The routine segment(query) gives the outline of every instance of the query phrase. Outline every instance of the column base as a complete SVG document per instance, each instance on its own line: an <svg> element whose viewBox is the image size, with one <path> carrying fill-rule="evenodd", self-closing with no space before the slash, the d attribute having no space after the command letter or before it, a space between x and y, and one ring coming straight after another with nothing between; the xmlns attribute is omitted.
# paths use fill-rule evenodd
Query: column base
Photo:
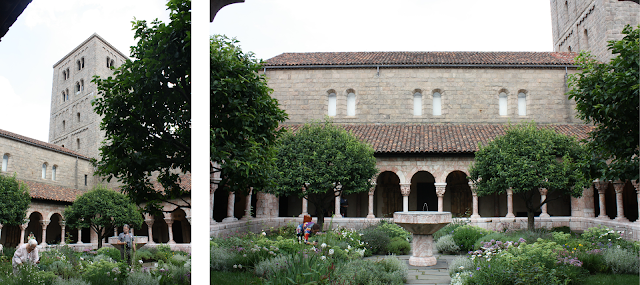
<svg viewBox="0 0 640 285"><path fill-rule="evenodd" d="M223 223L234 222L238 221L238 219L234 217L227 217L222 220Z"/></svg>
<svg viewBox="0 0 640 285"><path fill-rule="evenodd" d="M416 266L433 266L437 264L437 260L434 256L424 257L419 257L411 256L409 259L409 265Z"/></svg>
<svg viewBox="0 0 640 285"><path fill-rule="evenodd" d="M515 218L515 215L513 213L509 213L504 217L509 218Z"/></svg>
<svg viewBox="0 0 640 285"><path fill-rule="evenodd" d="M302 213L297 217L304 217L305 215L309 215L309 214L305 212L306 213Z"/></svg>
<svg viewBox="0 0 640 285"><path fill-rule="evenodd" d="M597 217L597 219L606 220L612 220L606 215L601 215Z"/></svg>
<svg viewBox="0 0 640 285"><path fill-rule="evenodd" d="M471 215L470 218L473 219L478 219L482 217L478 214L474 215Z"/></svg>
<svg viewBox="0 0 640 285"><path fill-rule="evenodd" d="M172 240L167 243L168 244L175 244L177 243L173 240Z"/></svg>
<svg viewBox="0 0 640 285"><path fill-rule="evenodd" d="M540 214L539 217L542 218L550 218L550 215L547 213L542 213L544 214Z"/></svg>
<svg viewBox="0 0 640 285"><path fill-rule="evenodd" d="M76 244L80 245L84 243L80 241L79 241L74 244Z"/></svg>
<svg viewBox="0 0 640 285"><path fill-rule="evenodd" d="M43 242L38 245L40 246L47 246L47 243L45 242Z"/></svg>
<svg viewBox="0 0 640 285"><path fill-rule="evenodd" d="M344 217L340 214L336 214L332 217L337 218L342 218Z"/></svg>
<svg viewBox="0 0 640 285"><path fill-rule="evenodd" d="M613 220L615 221L620 222L629 222L629 220L625 217L617 217Z"/></svg>
<svg viewBox="0 0 640 285"><path fill-rule="evenodd" d="M245 216L240 219L244 221L245 221L250 219L254 217L251 216Z"/></svg>
<svg viewBox="0 0 640 285"><path fill-rule="evenodd" d="M376 215L370 214L366 216L366 218L371 219L377 218L374 216ZM640 222L640 219L637 221Z"/></svg>

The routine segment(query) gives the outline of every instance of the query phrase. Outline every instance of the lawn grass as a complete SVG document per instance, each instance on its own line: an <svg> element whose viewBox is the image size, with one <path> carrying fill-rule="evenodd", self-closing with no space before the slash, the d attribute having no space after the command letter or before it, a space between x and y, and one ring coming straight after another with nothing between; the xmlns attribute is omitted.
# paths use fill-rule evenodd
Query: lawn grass
<svg viewBox="0 0 640 285"><path fill-rule="evenodd" d="M251 272L247 271L228 272L226 271L216 271L210 270L210 278L211 284L220 285L225 285L248 284L262 284L259 278L254 276Z"/></svg>
<svg viewBox="0 0 640 285"><path fill-rule="evenodd" d="M640 284L640 278L638 275L626 274L595 274L597 275L592 275L586 278L583 284L586 285L602 285L617 284L621 285L626 284Z"/></svg>

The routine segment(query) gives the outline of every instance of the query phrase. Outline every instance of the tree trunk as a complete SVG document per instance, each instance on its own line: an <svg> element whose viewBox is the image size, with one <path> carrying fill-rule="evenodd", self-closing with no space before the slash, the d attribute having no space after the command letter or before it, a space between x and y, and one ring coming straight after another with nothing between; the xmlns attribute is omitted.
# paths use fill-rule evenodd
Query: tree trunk
<svg viewBox="0 0 640 285"><path fill-rule="evenodd" d="M103 234L101 234L102 230L98 230L100 231L95 231L97 232L98 242L98 247L96 248L100 249L102 246L102 244Z"/></svg>
<svg viewBox="0 0 640 285"><path fill-rule="evenodd" d="M527 213L528 215L528 230L533 231L535 229L534 218L534 212L531 210L529 208Z"/></svg>
<svg viewBox="0 0 640 285"><path fill-rule="evenodd" d="M321 211L317 211L317 222L320 228L320 232L321 231L323 230L324 218L324 209L319 210Z"/></svg>

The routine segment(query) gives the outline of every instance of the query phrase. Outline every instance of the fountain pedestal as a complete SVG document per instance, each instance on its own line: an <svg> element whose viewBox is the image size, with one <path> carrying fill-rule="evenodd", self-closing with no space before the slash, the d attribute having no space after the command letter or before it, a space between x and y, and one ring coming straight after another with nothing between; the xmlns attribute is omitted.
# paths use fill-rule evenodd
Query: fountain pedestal
<svg viewBox="0 0 640 285"><path fill-rule="evenodd" d="M394 222L413 234L413 254L409 260L409 264L413 266L432 266L438 262L433 255L433 238L432 234L448 224L452 222L452 216L450 212L422 211L413 211L409 212L394 212Z"/></svg>

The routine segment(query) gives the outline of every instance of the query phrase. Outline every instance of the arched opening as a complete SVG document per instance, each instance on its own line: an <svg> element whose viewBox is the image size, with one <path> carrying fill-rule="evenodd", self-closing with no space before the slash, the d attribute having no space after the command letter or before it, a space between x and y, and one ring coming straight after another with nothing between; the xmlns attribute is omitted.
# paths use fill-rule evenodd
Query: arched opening
<svg viewBox="0 0 640 285"><path fill-rule="evenodd" d="M83 228L81 229L82 235L81 239L83 243L91 243L91 232L94 231L89 228Z"/></svg>
<svg viewBox="0 0 640 285"><path fill-rule="evenodd" d="M62 228L60 225L60 221L62 220L62 216L58 213L56 213L50 218L50 222L46 230L46 243L51 245L52 244L60 244L64 237L62 237Z"/></svg>
<svg viewBox="0 0 640 285"><path fill-rule="evenodd" d="M167 243L169 240L168 231L168 227L164 219L164 215L155 215L154 218L154 222L152 228L152 233L154 242L159 243Z"/></svg>
<svg viewBox="0 0 640 285"><path fill-rule="evenodd" d="M226 216L227 212L228 196L228 192L224 190L218 189L217 189L214 194L213 217L214 221L221 222ZM155 239L155 235L154 233L154 237Z"/></svg>
<svg viewBox="0 0 640 285"><path fill-rule="evenodd" d="M472 193L469 186L466 173L458 170L450 172L446 179L446 187L444 199L444 211L450 211L455 216L470 216L472 211ZM448 204L451 209L446 209Z"/></svg>
<svg viewBox="0 0 640 285"><path fill-rule="evenodd" d="M624 216L631 222L638 220L638 209L637 194L631 182L627 181L624 186L622 195L623 197Z"/></svg>
<svg viewBox="0 0 640 285"><path fill-rule="evenodd" d="M410 209L410 210L423 211L438 211L438 204L437 197L434 184L435 180L434 176L430 173L426 171L420 171L413 175L411 182L411 193L416 195L409 195L415 197L415 208L411 209L414 205L410 205Z"/></svg>
<svg viewBox="0 0 640 285"><path fill-rule="evenodd" d="M183 209L178 209L171 214L174 221L172 225L173 238L176 243L190 243L190 238L191 228L190 224L186 218L186 214Z"/></svg>
<svg viewBox="0 0 640 285"><path fill-rule="evenodd" d="M605 204L606 214L609 218L613 219L617 217L617 213L616 198L615 189L612 182L608 182L605 193Z"/></svg>
<svg viewBox="0 0 640 285"><path fill-rule="evenodd" d="M42 214L38 212L34 212L30 214L29 218L29 222L27 227L25 231L25 238L29 238L27 237L31 234L33 234L40 245L41 241L42 243L42 226L40 222L43 218ZM27 241L26 239L25 242Z"/></svg>
<svg viewBox="0 0 640 285"><path fill-rule="evenodd" d="M21 231L18 225L4 225L1 232L2 235L0 239L0 244L4 245L5 248L14 248L20 243L20 239Z"/></svg>
<svg viewBox="0 0 640 285"><path fill-rule="evenodd" d="M402 211L402 196L400 190L400 179L394 172L386 171L380 174L377 179L377 183L374 198L374 210L376 217L392 217L394 212Z"/></svg>

